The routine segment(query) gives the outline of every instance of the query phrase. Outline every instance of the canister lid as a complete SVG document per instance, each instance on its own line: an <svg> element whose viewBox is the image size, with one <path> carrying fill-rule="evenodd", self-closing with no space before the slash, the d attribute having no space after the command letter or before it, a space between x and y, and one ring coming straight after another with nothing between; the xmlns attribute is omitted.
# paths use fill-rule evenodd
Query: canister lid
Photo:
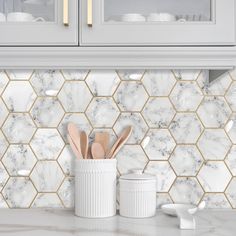
<svg viewBox="0 0 236 236"><path fill-rule="evenodd" d="M141 169L133 169L129 172L131 172L130 174L122 175L120 178L120 179L125 180L156 180L156 177L153 175L142 173L144 171Z"/></svg>

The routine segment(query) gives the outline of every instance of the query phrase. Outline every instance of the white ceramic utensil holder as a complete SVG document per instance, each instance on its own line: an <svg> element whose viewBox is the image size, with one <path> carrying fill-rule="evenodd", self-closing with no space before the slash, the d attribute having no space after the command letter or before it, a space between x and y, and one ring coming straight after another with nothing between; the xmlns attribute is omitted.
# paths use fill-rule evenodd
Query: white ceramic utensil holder
<svg viewBox="0 0 236 236"><path fill-rule="evenodd" d="M86 160L76 160L75 181L75 215L80 217L93 218L102 218L114 216L116 213L116 167L117 163L116 159L111 159L92 160L88 159Z"/></svg>
<svg viewBox="0 0 236 236"><path fill-rule="evenodd" d="M156 180L155 176L148 175L146 174L142 174L142 169L140 173L136 171L135 173L121 176L119 181L120 185L120 215L125 217L136 218L142 218L151 217L156 214Z"/></svg>

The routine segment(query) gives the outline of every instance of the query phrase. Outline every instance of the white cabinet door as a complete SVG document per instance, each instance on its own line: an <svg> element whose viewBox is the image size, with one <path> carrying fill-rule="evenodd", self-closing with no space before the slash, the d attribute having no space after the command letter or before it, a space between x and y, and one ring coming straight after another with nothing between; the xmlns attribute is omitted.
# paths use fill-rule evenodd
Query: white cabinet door
<svg viewBox="0 0 236 236"><path fill-rule="evenodd" d="M110 46L115 45L127 45L131 46L148 45L224 45L235 45L235 0L81 0L80 13L80 25L81 29L80 36L80 41L81 45L106 45Z"/></svg>
<svg viewBox="0 0 236 236"><path fill-rule="evenodd" d="M78 45L78 0L0 0L0 45L56 45Z"/></svg>

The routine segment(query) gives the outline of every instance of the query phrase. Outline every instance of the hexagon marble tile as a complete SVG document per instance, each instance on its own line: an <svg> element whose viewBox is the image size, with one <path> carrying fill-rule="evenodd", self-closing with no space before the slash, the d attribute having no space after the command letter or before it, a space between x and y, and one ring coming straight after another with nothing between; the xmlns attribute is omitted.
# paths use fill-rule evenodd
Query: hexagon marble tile
<svg viewBox="0 0 236 236"><path fill-rule="evenodd" d="M61 120L64 114L64 111L62 107L57 98L49 97L38 97L31 110L31 115L38 127L57 127Z"/></svg>
<svg viewBox="0 0 236 236"><path fill-rule="evenodd" d="M62 171L57 162L53 161L41 161L37 163L30 176L32 180L32 181L39 192L53 192L57 191L57 190L61 184L64 178L63 172Z"/></svg>
<svg viewBox="0 0 236 236"><path fill-rule="evenodd" d="M19 171L26 170L30 172L33 168L37 160L34 154L28 145L10 145L10 146L4 156L3 155L2 161L8 172L11 176L17 176L19 175Z"/></svg>
<svg viewBox="0 0 236 236"><path fill-rule="evenodd" d="M170 126L170 130L175 139L177 143L182 144L193 144L197 141L203 130L203 127L201 123L195 113L178 113L172 121L171 125Z"/></svg>
<svg viewBox="0 0 236 236"><path fill-rule="evenodd" d="M58 157L64 146L64 142L61 137L59 133L56 129L38 129L30 143L31 146L33 150L37 156L39 160L54 160Z"/></svg>
<svg viewBox="0 0 236 236"><path fill-rule="evenodd" d="M131 82L123 81L119 86L114 96L116 102L122 111L131 111L135 112L141 111L144 105L148 98L148 96L143 86L140 82Z"/></svg>
<svg viewBox="0 0 236 236"><path fill-rule="evenodd" d="M231 175L228 169L224 163L225 162L217 161L209 161L203 166L197 176L199 181L203 187L206 192L224 192L224 191L228 184L231 179Z"/></svg>
<svg viewBox="0 0 236 236"><path fill-rule="evenodd" d="M176 82L176 80L174 74L173 75L172 71L160 70L150 70L152 71L147 71L144 75L142 81L148 92L150 96L168 96L170 93Z"/></svg>
<svg viewBox="0 0 236 236"><path fill-rule="evenodd" d="M99 127L106 128L112 127L118 117L120 113L115 103L112 98L106 97L108 98L94 98L90 105L89 106L86 112L86 114L88 118L94 127L99 128Z"/></svg>
<svg viewBox="0 0 236 236"><path fill-rule="evenodd" d="M81 129L90 134L90 144L94 139L95 132L109 131L111 138L110 146L126 125L133 125L133 133L124 148L117 154L118 166L117 175L127 173L132 169L137 168L158 176L157 208L165 203L176 202L198 203L202 199L206 201L208 208L223 208L236 207L235 179L236 173L236 123L234 94L236 77L235 70L208 84L209 74L207 70L128 70L78 70L14 70L0 71L0 208L57 207L74 208L74 156L66 138L68 122L73 122ZM23 177L19 170L28 170L27 174Z"/></svg>
<svg viewBox="0 0 236 236"><path fill-rule="evenodd" d="M145 169L145 173L154 175L156 176L157 186L157 192L168 192L170 188L176 177L176 176L172 169L167 161L160 161L156 162L154 161L150 161L146 167Z"/></svg>
<svg viewBox="0 0 236 236"><path fill-rule="evenodd" d="M10 208L26 208L30 207L31 204L34 199L35 195L36 197L37 192L30 180L28 178L20 177L11 177L4 188L2 192L3 196L6 200Z"/></svg>
<svg viewBox="0 0 236 236"><path fill-rule="evenodd" d="M36 92L39 96L56 96L60 90L64 82L64 78L60 71L56 70L38 70L34 72L30 80L30 81Z"/></svg>
<svg viewBox="0 0 236 236"><path fill-rule="evenodd" d="M204 193L203 190L200 185L196 179L197 178L189 177L178 177L172 186L169 192L171 197L174 201L175 202L191 204L198 204L202 197Z"/></svg>
<svg viewBox="0 0 236 236"><path fill-rule="evenodd" d="M231 114L231 111L226 101L223 97L219 97L213 96L215 97L205 97L197 112L205 127L210 128L221 128L225 125Z"/></svg>
<svg viewBox="0 0 236 236"><path fill-rule="evenodd" d="M92 94L91 93L84 82L80 81L69 81L71 82L66 82L63 86L58 96L58 98L61 102L64 108L67 112L84 112L86 109L92 98Z"/></svg>
<svg viewBox="0 0 236 236"><path fill-rule="evenodd" d="M167 129L150 129L146 135L145 139L143 140L142 144L141 144L147 155L150 160L167 160L170 156L175 147L176 144L172 137L170 133Z"/></svg>
<svg viewBox="0 0 236 236"><path fill-rule="evenodd" d="M150 98L145 106L145 107L142 113L149 126L149 127L156 128L166 128L168 127L176 112L175 111L173 107L168 98Z"/></svg>
<svg viewBox="0 0 236 236"><path fill-rule="evenodd" d="M8 117L2 128L2 130L6 137L10 143L28 143L36 130L36 128L29 114L21 113L11 113Z"/></svg>
<svg viewBox="0 0 236 236"><path fill-rule="evenodd" d="M86 82L88 86L92 92L94 96L112 96L116 89L119 84L120 80L120 79L116 72L112 70L94 70L90 72L86 79Z"/></svg>
<svg viewBox="0 0 236 236"><path fill-rule="evenodd" d="M203 98L203 95L201 91L196 82L178 82L171 93L170 98L174 105L177 111L196 111L200 103Z"/></svg>
<svg viewBox="0 0 236 236"><path fill-rule="evenodd" d="M199 170L203 162L203 159L201 154L195 145L178 145L172 154L169 160L170 163L177 174L179 176L195 176Z"/></svg>
<svg viewBox="0 0 236 236"><path fill-rule="evenodd" d="M207 160L223 160L230 149L232 145L232 144L228 137L223 129L206 129L203 133L200 139L199 138L198 146L206 161Z"/></svg>
<svg viewBox="0 0 236 236"><path fill-rule="evenodd" d="M33 89L30 84L26 81L11 81L7 86L2 96L9 110L13 112L26 112L30 109L36 98L36 95Z"/></svg>

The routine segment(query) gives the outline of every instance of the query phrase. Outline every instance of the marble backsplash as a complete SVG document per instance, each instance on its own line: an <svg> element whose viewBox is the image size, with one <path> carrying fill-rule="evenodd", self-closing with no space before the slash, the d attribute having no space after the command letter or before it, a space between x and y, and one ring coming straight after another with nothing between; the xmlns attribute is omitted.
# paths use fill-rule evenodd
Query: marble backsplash
<svg viewBox="0 0 236 236"><path fill-rule="evenodd" d="M188 202L198 204L203 198L207 203L208 208L236 208L236 72L232 72L207 85L208 75L207 71L180 71L162 70L132 71L64 70L29 71L9 70L0 72L0 193L0 207L18 208L41 207L73 207L73 156L65 138L67 124L71 121L77 124L80 129L86 130L92 141L94 133L99 130L107 130L113 140L123 127L130 124L134 127L134 131L127 144L117 156L119 174L127 173L130 169L137 168L157 176L157 194L158 206L164 203L173 202Z"/></svg>

